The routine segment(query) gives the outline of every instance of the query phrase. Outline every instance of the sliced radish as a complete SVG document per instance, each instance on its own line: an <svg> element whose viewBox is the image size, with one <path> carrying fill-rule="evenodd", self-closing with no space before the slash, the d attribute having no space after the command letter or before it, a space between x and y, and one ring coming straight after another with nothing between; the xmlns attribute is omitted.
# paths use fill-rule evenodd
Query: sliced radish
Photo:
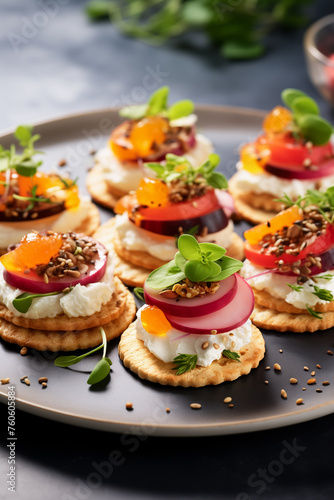
<svg viewBox="0 0 334 500"><path fill-rule="evenodd" d="M237 291L233 300L225 307L215 312L198 317L188 318L166 314L168 320L174 328L184 332L196 334L210 334L212 330L216 330L218 334L230 331L244 324L250 316L254 307L254 296L251 287L237 274L235 274L237 281Z"/></svg>
<svg viewBox="0 0 334 500"><path fill-rule="evenodd" d="M197 226L197 234L200 234L203 229L206 228L208 234L217 232L225 228L228 223L228 218L221 207L210 213L196 217L190 218L183 218L172 220L160 220L140 219L138 222L138 226L146 230L157 234L161 234L167 236L173 236L178 235L181 227L183 232L187 232Z"/></svg>
<svg viewBox="0 0 334 500"><path fill-rule="evenodd" d="M75 278L68 276L60 279L50 278L48 283L44 282L43 276L37 275L35 271L30 270L29 274L24 274L24 272L15 272L4 269L3 273L3 277L7 284L22 291L41 294L57 291L61 291L68 287L74 286L78 284L86 285L100 281L103 277L105 273L107 265L107 256L105 247L102 244L95 242L98 252L94 258L94 263L90 263L86 272L79 278Z"/></svg>
<svg viewBox="0 0 334 500"><path fill-rule="evenodd" d="M266 165L265 168L266 171L278 177L286 178L291 179L299 179L304 180L309 179L313 179L325 177L334 174L334 159L330 159L320 164L317 170L306 169L302 169L298 167L283 167L270 165Z"/></svg>
<svg viewBox="0 0 334 500"><path fill-rule="evenodd" d="M237 291L237 282L236 275L233 275L220 282L220 287L217 292L211 295L206 295L202 297L196 297L191 299L183 298L168 299L159 294L162 289L158 290L152 289L144 283L144 294L146 303L150 305L154 305L160 308L164 313L189 318L196 317L209 314L217 311L228 305L233 299Z"/></svg>

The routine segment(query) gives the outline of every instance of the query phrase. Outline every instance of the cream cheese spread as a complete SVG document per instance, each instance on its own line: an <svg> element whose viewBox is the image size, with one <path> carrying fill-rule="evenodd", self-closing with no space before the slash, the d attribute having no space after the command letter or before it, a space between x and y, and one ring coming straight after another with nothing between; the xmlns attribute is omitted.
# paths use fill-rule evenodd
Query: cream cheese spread
<svg viewBox="0 0 334 500"><path fill-rule="evenodd" d="M224 350L238 351L250 342L252 334L251 329L251 322L249 319L241 326L229 332L213 335L187 334L179 330L173 328L168 331L165 336L161 336L148 333L144 328L141 321L141 308L137 313L137 319L135 325L137 338L143 341L149 351L165 363L173 361L178 354L197 354L197 365L205 367L209 366L214 360L219 360ZM209 346L205 349L201 348L204 342L208 342ZM212 344L218 344L220 348L216 349Z"/></svg>

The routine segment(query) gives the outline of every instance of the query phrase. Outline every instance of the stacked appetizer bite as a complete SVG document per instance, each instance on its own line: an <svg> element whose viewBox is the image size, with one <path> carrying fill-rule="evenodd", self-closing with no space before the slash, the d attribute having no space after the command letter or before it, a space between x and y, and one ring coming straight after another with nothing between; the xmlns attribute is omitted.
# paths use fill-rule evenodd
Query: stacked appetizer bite
<svg viewBox="0 0 334 500"><path fill-rule="evenodd" d="M285 196L285 201L289 207L272 218L269 222L261 224L245 232L245 252L246 260L241 271L242 275L252 287L255 295L255 305L252 321L259 327L281 331L291 331L298 332L323 330L334 326L334 186L324 192L310 191L295 204Z"/></svg>
<svg viewBox="0 0 334 500"><path fill-rule="evenodd" d="M195 235L199 241L209 241L226 247L228 255L239 259L243 259L243 243L240 237L233 232L233 223L229 218L234 208L233 201L230 195L221 189L227 188L227 182L224 176L215 170L219 162L219 155L211 154L206 162L199 166L194 166L184 157L168 154L164 167L159 163L146 164L155 172L156 178L143 178L136 192L120 199L115 208L117 215L98 229L95 236L109 248L114 248L117 254L115 265L115 272L125 284L132 286L142 286L150 271L162 265L172 259L177 251L176 238L185 233Z"/></svg>
<svg viewBox="0 0 334 500"><path fill-rule="evenodd" d="M151 273L144 284L144 294L147 305L143 306L137 313L137 320L123 333L119 345L119 354L125 365L142 378L165 385L199 387L207 385L216 385L226 381L232 381L256 368L264 355L265 348L262 334L251 322L249 318L253 310L254 300L251 288L236 272L241 268L242 263L225 255L225 249L217 245L209 243L199 243L192 235L181 235L178 241L179 250L174 259Z"/></svg>
<svg viewBox="0 0 334 500"><path fill-rule="evenodd" d="M193 114L194 106L192 102L188 100L179 101L168 107L168 101L169 87L162 87L153 94L147 104L126 107L120 110L120 116L127 119L112 131L108 146L97 153L96 158L96 164L89 174L87 180L87 187L93 198L99 203L109 208L113 209L118 199L131 191L136 190L140 181L145 174L145 162L156 161L163 161L167 153L186 156L195 167L204 162L212 150L212 144L206 137L196 132L197 115Z"/></svg>
<svg viewBox="0 0 334 500"><path fill-rule="evenodd" d="M295 201L300 196L304 196L308 189L314 189L325 190L334 184L334 165L333 146L330 141L333 130L332 125L319 116L319 110L316 102L299 90L287 89L282 92L282 100L291 111L285 107L277 106L266 117L263 123L263 134L254 141L241 147L241 158L238 166L238 172L229 180L229 189L234 198L238 215L243 218L253 223L264 222L282 209L279 199L285 194Z"/></svg>
<svg viewBox="0 0 334 500"><path fill-rule="evenodd" d="M101 340L100 326L103 325L107 340L117 337L124 331L134 318L135 312L134 300L131 294L113 274L113 262L111 256L102 244L85 235L72 232L66 233L58 233L48 231L44 233L28 233L21 241L20 245L0 258L0 336L6 341L39 350L64 351L82 349L98 345Z"/></svg>
<svg viewBox="0 0 334 500"><path fill-rule="evenodd" d="M74 230L91 234L96 230L100 221L98 209L88 198L79 198L78 189L76 182L55 173L45 173L37 170L43 162L35 159L36 154L41 152L34 149L34 144L41 136L32 134L32 128L27 126L19 126L14 134L23 150L17 154L14 143L8 151L0 146L0 255L4 253L10 245L18 243L25 234L32 230L43 231L41 230L68 231Z"/></svg>

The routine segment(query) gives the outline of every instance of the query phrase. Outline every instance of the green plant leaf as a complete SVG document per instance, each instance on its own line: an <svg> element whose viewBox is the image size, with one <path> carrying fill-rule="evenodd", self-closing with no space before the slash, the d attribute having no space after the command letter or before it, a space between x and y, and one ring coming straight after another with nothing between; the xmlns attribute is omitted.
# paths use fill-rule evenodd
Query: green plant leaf
<svg viewBox="0 0 334 500"><path fill-rule="evenodd" d="M133 291L135 295L138 299L143 301L145 300L144 296L144 292L142 287L135 287L133 290Z"/></svg>
<svg viewBox="0 0 334 500"><path fill-rule="evenodd" d="M213 172L210 176L206 178L207 183L213 187L219 189L225 189L229 186L227 180L223 174L219 172Z"/></svg>
<svg viewBox="0 0 334 500"><path fill-rule="evenodd" d="M226 358L240 362L241 362L240 358L240 354L237 352L232 351L228 350L223 350L223 356L227 357Z"/></svg>
<svg viewBox="0 0 334 500"><path fill-rule="evenodd" d="M182 375L182 374L195 368L196 367L197 359L198 358L197 354L180 354L174 358L173 363L177 365L173 369L173 370L177 370L175 375Z"/></svg>
<svg viewBox="0 0 334 500"><path fill-rule="evenodd" d="M213 279L216 281L220 281L227 278L228 277L237 272L241 269L243 263L237 260L232 258L225 255L219 260L215 262L220 266L221 270L219 274Z"/></svg>
<svg viewBox="0 0 334 500"><path fill-rule="evenodd" d="M121 109L120 108L119 114L121 117L136 120L143 118L146 114L148 108L148 104L144 104L140 105L135 105L127 106Z"/></svg>
<svg viewBox="0 0 334 500"><path fill-rule="evenodd" d="M220 273L220 266L214 262L208 262L204 263L196 260L188 260L185 266L185 273L189 280L193 282L206 281L215 281L214 277Z"/></svg>
<svg viewBox="0 0 334 500"><path fill-rule="evenodd" d="M16 170L19 175L27 177L31 177L35 175L37 171L38 167L41 163L39 161L38 164L27 163L19 165L16 168Z"/></svg>
<svg viewBox="0 0 334 500"><path fill-rule="evenodd" d="M111 3L110 1L98 0L93 0L95 1L91 1L86 5L85 10L87 15L93 20L98 20L102 19L107 18L109 17L112 11L111 7Z"/></svg>
<svg viewBox="0 0 334 500"><path fill-rule="evenodd" d="M152 94L148 102L148 109L147 114L151 115L155 115L160 113L166 109L167 107L168 98L169 94L169 86L165 86L160 88Z"/></svg>
<svg viewBox="0 0 334 500"><path fill-rule="evenodd" d="M265 48L263 44L255 42L245 42L233 40L225 42L221 48L221 52L224 57L228 59L235 60L244 60L257 58L263 55Z"/></svg>
<svg viewBox="0 0 334 500"><path fill-rule="evenodd" d="M184 4L181 13L183 20L188 24L192 26L202 26L209 23L212 19L214 15L214 11L213 11L208 4L207 6L203 1L196 0L190 1Z"/></svg>
<svg viewBox="0 0 334 500"><path fill-rule="evenodd" d="M319 115L319 108L317 104L314 100L307 96L303 96L299 97L296 97L293 101L291 105L291 108L295 114L310 114Z"/></svg>
<svg viewBox="0 0 334 500"><path fill-rule="evenodd" d="M186 234L184 234L179 237L178 242L178 248L184 258L190 260L200 260L201 256L201 253L200 246L196 239L192 235Z"/></svg>
<svg viewBox="0 0 334 500"><path fill-rule="evenodd" d="M226 249L217 245L213 243L205 242L201 243L198 243L201 251L207 253L205 254L209 253L211 254L206 257L211 261L216 261L220 259L225 255L226 251Z"/></svg>
<svg viewBox="0 0 334 500"><path fill-rule="evenodd" d="M99 362L98 362L92 371L87 381L87 384L92 385L97 383L103 380L108 376L110 372L111 360L108 358L103 357Z"/></svg>
<svg viewBox="0 0 334 500"><path fill-rule="evenodd" d="M286 89L281 92L281 98L284 104L285 103L288 107L292 108L293 102L297 99L301 97L307 97L305 93L297 89L289 88Z"/></svg>
<svg viewBox="0 0 334 500"><path fill-rule="evenodd" d="M185 265L187 261L183 256L180 251L176 253L174 258L175 260L175 264L182 270L180 271L184 271Z"/></svg>
<svg viewBox="0 0 334 500"><path fill-rule="evenodd" d="M19 295L15 298L13 299L12 304L16 310L22 313L26 313L29 309L31 306L34 299L42 297L58 295L59 294L64 292L60 291L56 291L58 292L53 292L42 294L32 294L28 292L25 292Z"/></svg>
<svg viewBox="0 0 334 500"><path fill-rule="evenodd" d="M78 363L87 356L101 349L104 345L103 342L102 344L98 346L92 350L85 353L79 356L73 355L60 356L55 359L54 364L59 367L67 367Z"/></svg>
<svg viewBox="0 0 334 500"><path fill-rule="evenodd" d="M186 278L185 274L176 264L175 259L151 272L147 279L147 285L154 289L165 288L174 284Z"/></svg>
<svg viewBox="0 0 334 500"><path fill-rule="evenodd" d="M14 134L17 139L22 146L27 146L32 137L32 133L33 127L29 125L21 125L16 128L16 130Z"/></svg>
<svg viewBox="0 0 334 500"><path fill-rule="evenodd" d="M319 116L315 115L308 115L297 116L297 122L302 134L306 140L310 141L315 145L321 145L325 144L329 141L331 136L333 132L333 128L331 124L327 121Z"/></svg>
<svg viewBox="0 0 334 500"><path fill-rule="evenodd" d="M167 112L167 117L171 120L175 120L179 118L185 117L191 114L194 110L194 104L192 101L188 100L183 100L177 102L170 106Z"/></svg>

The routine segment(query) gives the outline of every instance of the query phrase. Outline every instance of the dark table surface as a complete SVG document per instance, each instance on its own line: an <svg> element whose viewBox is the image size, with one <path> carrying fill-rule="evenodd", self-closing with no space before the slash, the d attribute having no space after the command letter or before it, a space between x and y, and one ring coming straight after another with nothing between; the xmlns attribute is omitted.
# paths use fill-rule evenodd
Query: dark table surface
<svg viewBox="0 0 334 500"><path fill-rule="evenodd" d="M0 129L4 130L15 126L70 113L140 102L146 99L154 86L169 85L171 89L171 101L188 97L199 103L230 105L268 110L280 102L280 92L286 87L300 88L318 100L323 116L333 121L333 115L325 101L317 95L307 76L302 46L303 30L292 33L279 33L270 37L266 57L250 62L226 62L208 48L200 36L195 36L196 50L187 39L174 41L166 46L156 48L123 37L108 23L92 24L84 17L83 8L86 2L79 0L42 0L38 1L9 0L1 2L0 11L1 110L0 115ZM334 485L332 470L334 433L332 415L290 427L241 435L203 438L163 438L140 436L128 441L118 435L68 426L17 411L16 418L17 440L16 453L17 480L15 499L137 499L265 499L333 499ZM13 494L7 491L8 456L5 406L1 405L1 458L0 499L11 498ZM312 20L332 12L332 1L321 0L311 11ZM110 457L114 457L114 466L110 466Z"/></svg>

